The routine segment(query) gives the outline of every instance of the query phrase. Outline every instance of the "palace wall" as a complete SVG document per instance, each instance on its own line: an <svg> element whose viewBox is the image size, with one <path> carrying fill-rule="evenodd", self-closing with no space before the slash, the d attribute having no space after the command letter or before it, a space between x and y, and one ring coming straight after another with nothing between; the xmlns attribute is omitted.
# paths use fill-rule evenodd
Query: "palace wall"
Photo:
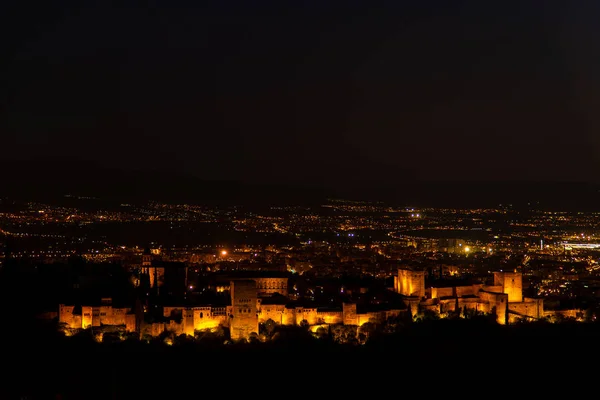
<svg viewBox="0 0 600 400"><path fill-rule="evenodd" d="M342 308L342 321L344 325L358 325L357 307L356 304L347 303L343 303Z"/></svg>
<svg viewBox="0 0 600 400"><path fill-rule="evenodd" d="M458 286L455 288L457 297L472 296L476 296L479 292L481 289L483 285L479 284L472 284L474 285L464 286Z"/></svg>
<svg viewBox="0 0 600 400"><path fill-rule="evenodd" d="M498 323L503 325L508 323L508 294L504 293L489 292L482 290L479 293L480 299L483 303L480 311L486 312L488 313L495 312L497 321Z"/></svg>
<svg viewBox="0 0 600 400"><path fill-rule="evenodd" d="M283 278L252 278L256 282L257 294L259 296L269 296L278 293L284 296L288 296L288 278L287 277Z"/></svg>
<svg viewBox="0 0 600 400"><path fill-rule="evenodd" d="M432 287L431 290L431 298L434 299L445 297L450 297L455 295L454 287Z"/></svg>
<svg viewBox="0 0 600 400"><path fill-rule="evenodd" d="M328 310L330 311L318 311L317 314L317 321L321 321L326 324L342 324L343 322L343 311L334 311ZM318 323L320 322L315 322Z"/></svg>
<svg viewBox="0 0 600 400"><path fill-rule="evenodd" d="M513 322L523 316L537 319L545 316L543 304L543 299L539 299L525 298L523 302L508 303L508 310L519 315L511 314L509 322Z"/></svg>
<svg viewBox="0 0 600 400"><path fill-rule="evenodd" d="M63 323L72 329L76 329L105 326L124 326L127 332L137 332L136 315L128 308L114 308L108 305L100 306L81 306L81 314L74 314L75 306L71 305L60 304L58 315L59 323Z"/></svg>
<svg viewBox="0 0 600 400"><path fill-rule="evenodd" d="M263 323L270 319L274 321L275 323L280 324L284 324L283 316L286 309L284 304L262 305L261 303L258 310L258 317L259 323Z"/></svg>
<svg viewBox="0 0 600 400"><path fill-rule="evenodd" d="M484 285L478 284L463 286L439 287L433 287L430 290L432 299L447 297L455 297L476 296L483 286ZM497 287L497 291L501 292L501 287Z"/></svg>

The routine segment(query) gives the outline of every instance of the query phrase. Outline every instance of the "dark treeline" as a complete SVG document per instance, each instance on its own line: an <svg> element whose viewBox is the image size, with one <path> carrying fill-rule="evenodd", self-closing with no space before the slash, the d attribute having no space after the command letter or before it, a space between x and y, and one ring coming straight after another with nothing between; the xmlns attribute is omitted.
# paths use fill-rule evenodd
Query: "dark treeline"
<svg viewBox="0 0 600 400"><path fill-rule="evenodd" d="M411 323L394 333L375 334L363 345L337 343L326 337L318 338L302 327L281 327L281 334L271 341L226 344L221 340L195 340L183 337L176 338L170 346L159 338L147 342L137 339L95 341L88 330L67 338L59 332L55 322L26 319L16 320L4 325L0 339L4 364L7 368L2 390L9 394L26 394L33 398L52 398L58 394L71 399L142 398L162 393L168 398L198 397L207 390L217 391L224 396L235 396L262 391L264 387L292 394L302 386L307 394L315 391L315 385L321 385L318 392L324 395L350 395L367 387L387 387L401 382L422 385L430 379L453 382L463 382L469 388L485 387L501 377L528 375L528 379L547 380L557 375L564 379L573 379L589 370L587 364L599 356L600 324L568 322L559 323L539 322L500 326L485 317L468 319L446 320L425 320ZM443 388L435 385L427 389L435 392ZM447 390L459 389L451 385Z"/></svg>
<svg viewBox="0 0 600 400"><path fill-rule="evenodd" d="M4 370L0 398L124 399L137 398L196 398L219 396L230 398L241 396L313 397L382 395L392 390L399 394L414 390L433 392L473 390L478 387L490 389L506 379L519 381L527 379L544 389L557 377L564 382L579 382L590 369L588 365L600 356L600 323L566 320L556 323L546 321L526 322L505 326L498 325L492 315L473 315L468 318L439 319L431 315L418 318L399 318L380 325L366 324L357 331L333 328L312 333L307 326L275 326L265 323L260 325L262 335L242 343L233 343L223 334L204 334L194 338L183 336L144 338L134 335L105 335L100 343L90 328L66 337L55 318L38 318L45 312L55 310L59 302L71 296L66 289L72 282L74 270L80 276L111 277L110 285L103 279L96 279L101 284L92 286L101 296L107 288L126 294L128 278L117 265L93 266L74 259L62 266L40 266L9 263L0 270L1 353Z"/></svg>

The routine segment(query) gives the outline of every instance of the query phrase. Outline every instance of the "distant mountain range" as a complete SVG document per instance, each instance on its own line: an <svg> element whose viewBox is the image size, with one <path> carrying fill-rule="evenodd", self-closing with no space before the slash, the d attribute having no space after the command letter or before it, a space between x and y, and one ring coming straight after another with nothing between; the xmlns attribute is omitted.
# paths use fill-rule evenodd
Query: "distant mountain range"
<svg viewBox="0 0 600 400"><path fill-rule="evenodd" d="M125 201L144 201L151 200L182 203L270 205L279 204L319 204L329 198L369 201L382 201L390 204L420 207L494 207L500 204L516 207L530 207L563 210L600 211L600 185L577 182L437 182L401 181L394 185L344 185L333 183L329 186L307 183L288 184L284 183L256 184L237 181L211 181L182 173L159 170L126 170L106 168L72 160L37 162L0 162L3 180L0 184L0 196L19 198L49 199L68 194L79 196L90 196Z"/></svg>

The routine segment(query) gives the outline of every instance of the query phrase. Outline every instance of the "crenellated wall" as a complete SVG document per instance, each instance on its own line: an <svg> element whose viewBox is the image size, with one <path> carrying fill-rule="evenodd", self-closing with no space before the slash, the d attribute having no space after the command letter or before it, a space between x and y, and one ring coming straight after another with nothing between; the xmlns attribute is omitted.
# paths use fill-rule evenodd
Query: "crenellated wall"
<svg viewBox="0 0 600 400"><path fill-rule="evenodd" d="M431 298L434 299L445 297L451 297L455 295L454 287L432 287L431 290Z"/></svg>
<svg viewBox="0 0 600 400"><path fill-rule="evenodd" d="M174 318L174 323L181 323L181 328L175 328L176 331L192 336L194 335L196 331L208 330L216 328L220 325L227 327L229 322L228 315L226 308L222 307L200 306L202 307L176 307L170 306L163 308L163 315L167 318Z"/></svg>
<svg viewBox="0 0 600 400"><path fill-rule="evenodd" d="M341 311L318 311L317 314L317 321L321 321L326 324L342 324L343 322L343 312Z"/></svg>
<svg viewBox="0 0 600 400"><path fill-rule="evenodd" d="M509 303L508 308L510 313L509 318L509 322L513 322L521 318L526 317L536 319L543 318L545 315L543 301L543 299L525 298L523 302L517 302Z"/></svg>
<svg viewBox="0 0 600 400"><path fill-rule="evenodd" d="M479 297L481 301L480 307L479 311L482 311L488 313L495 312L497 322L504 325L508 323L508 294L504 293L488 292L482 289L479 293Z"/></svg>
<svg viewBox="0 0 600 400"><path fill-rule="evenodd" d="M343 324L346 325L358 325L357 307L356 304L348 303L343 303L342 308L342 312Z"/></svg>
<svg viewBox="0 0 600 400"><path fill-rule="evenodd" d="M294 316L291 324L296 325L301 325L302 321L306 321L310 325L319 323L318 316L316 308L312 308L296 307L297 308L288 309L288 313L292 313ZM290 321L289 317L287 320Z"/></svg>
<svg viewBox="0 0 600 400"><path fill-rule="evenodd" d="M81 314L74 314L75 306L71 305L60 304L58 313L59 323L63 323L72 329L85 329L90 327L111 326L125 326L126 332L136 332L138 328L135 314L128 308L115 308L109 305L97 306L81 306Z"/></svg>
<svg viewBox="0 0 600 400"><path fill-rule="evenodd" d="M438 287L433 287L427 290L430 297L434 299L438 298L451 297L455 297L476 296L480 290L485 286L477 283L472 285L462 286ZM498 291L500 294L502 291L502 286L494 287L486 287L488 291Z"/></svg>
<svg viewBox="0 0 600 400"><path fill-rule="evenodd" d="M274 304L272 305L260 305L258 311L258 317L259 323L263 323L270 319L274 321L275 323L280 324L284 324L284 318L283 318L286 309L284 304Z"/></svg>

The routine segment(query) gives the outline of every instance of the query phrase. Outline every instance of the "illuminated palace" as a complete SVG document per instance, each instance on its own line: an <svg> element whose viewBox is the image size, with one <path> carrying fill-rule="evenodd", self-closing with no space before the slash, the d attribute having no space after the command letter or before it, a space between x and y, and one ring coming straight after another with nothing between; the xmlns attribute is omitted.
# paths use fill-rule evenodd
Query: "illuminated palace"
<svg viewBox="0 0 600 400"><path fill-rule="evenodd" d="M280 325L299 325L303 323L313 326L327 324L361 325L367 322L383 322L390 317L405 313L406 309L387 310L364 313L358 313L356 304L344 303L340 309L295 306L290 307L288 302L277 303L270 300L273 288L278 288L287 294L287 278L259 278L255 279L230 280L229 288L231 296L231 304L225 307L203 306L163 306L164 321L148 323L143 322L143 307L133 309L113 308L110 304L110 299L105 299L102 305L81 307L80 314L73 305L59 305L59 322L72 330L114 325L121 325L126 332L139 332L141 336L148 335L155 337L166 331L172 332L176 335L184 334L192 336L198 331L215 329L221 326L229 329L231 340L248 339L252 333L259 333L259 324L271 320Z"/></svg>
<svg viewBox="0 0 600 400"><path fill-rule="evenodd" d="M578 310L545 311L543 299L523 297L522 274L518 272L493 272L493 285L485 285L480 283L463 286L425 287L425 271L417 271L409 269L399 269L397 274L394 278L394 290L404 296L406 303L410 305L412 313L416 315L424 310L429 310L442 315L453 312L471 310L487 314L491 313L495 314L499 324L506 324L513 323L519 320L534 320L559 315L568 317L575 317Z"/></svg>
<svg viewBox="0 0 600 400"><path fill-rule="evenodd" d="M427 310L443 315L452 312L462 312L469 310L495 314L499 324L509 324L521 319L533 320L555 315L554 311L544 311L543 299L525 298L522 293L522 274L517 272L494 272L494 285L474 284L466 286L434 287L425 288L425 272L400 268L394 278L393 290L402 296L407 307L362 313L357 312L357 304L345 303L338 309L312 307L290 306L287 295L287 278L263 278L231 280L228 289L231 295L231 303L225 307L203 306L163 306L164 321L147 323L143 319L143 307L125 308L114 308L107 298L99 306L85 306L78 310L72 305L59 304L59 322L71 329L117 325L126 331L155 337L167 331L177 335L184 334L192 336L197 332L221 327L229 329L231 340L248 339L252 333L259 333L259 324L271 320L280 325L298 325L305 323L313 327L328 324L339 324L360 326L367 322L381 323L392 317L404 315L409 311L415 316ZM278 297L271 297L275 291L282 295L283 301L273 301ZM568 310L566 316L575 316L575 310Z"/></svg>

